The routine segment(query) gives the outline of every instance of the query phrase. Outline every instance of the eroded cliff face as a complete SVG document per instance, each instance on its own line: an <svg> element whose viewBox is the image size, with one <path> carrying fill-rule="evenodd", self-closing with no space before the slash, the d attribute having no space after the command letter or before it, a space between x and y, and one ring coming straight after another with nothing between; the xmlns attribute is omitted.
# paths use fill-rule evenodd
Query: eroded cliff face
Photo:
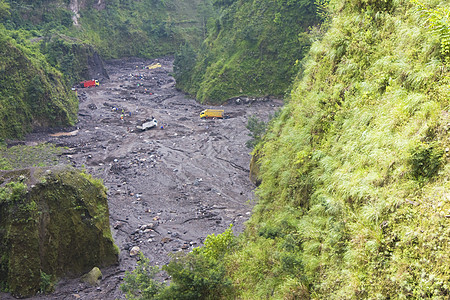
<svg viewBox="0 0 450 300"><path fill-rule="evenodd" d="M88 271L96 266L101 267L116 264L118 257L118 250L113 241L110 230L106 190L101 182L79 171L69 167L60 167L52 169L28 169L12 171L3 171L0 175L0 254L0 285L7 288L12 294L19 296L31 296L43 289L43 277L49 278L53 281L63 276L77 276Z"/></svg>
<svg viewBox="0 0 450 300"><path fill-rule="evenodd" d="M86 8L88 5L88 1L82 0L70 0L69 6L68 8L72 11L73 15L72 17L73 23L76 27L80 25L79 21L80 15L79 13L81 9ZM101 10L105 9L106 5L105 1L101 0L98 0L94 1L89 1L92 2L92 7L96 9Z"/></svg>
<svg viewBox="0 0 450 300"><path fill-rule="evenodd" d="M71 0L69 4L69 7L70 9L73 13L72 19L75 26L78 26L79 24L78 20L80 17L79 12L80 8L79 5L79 1L77 0Z"/></svg>

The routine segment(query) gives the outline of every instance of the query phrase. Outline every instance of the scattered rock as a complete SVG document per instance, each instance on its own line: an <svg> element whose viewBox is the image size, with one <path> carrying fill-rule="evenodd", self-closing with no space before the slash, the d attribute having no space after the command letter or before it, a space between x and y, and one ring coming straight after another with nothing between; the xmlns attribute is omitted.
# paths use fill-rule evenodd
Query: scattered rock
<svg viewBox="0 0 450 300"><path fill-rule="evenodd" d="M121 221L116 221L113 226L114 229L118 229L122 227L124 224L125 226L125 223Z"/></svg>
<svg viewBox="0 0 450 300"><path fill-rule="evenodd" d="M94 267L90 272L86 274L81 277L81 281L87 283L92 286L98 285L100 282L101 277L102 279L102 274L99 268L98 267Z"/></svg>
<svg viewBox="0 0 450 300"><path fill-rule="evenodd" d="M68 137L60 143L72 149L68 154L77 166L85 164L88 171L103 179L108 189L108 199L111 204L110 208L112 219L113 234L122 251L120 263L124 273L136 264L138 251L152 256L152 264L158 261L165 265L167 252L178 251L186 251L200 244L205 233L197 228L206 228L215 232L223 232L225 220L236 220L239 225L245 220L236 218L236 214L243 215L249 210L242 196L243 206L236 202L224 203L228 198L228 191L225 185L231 182L235 185L230 187L230 192L239 196L239 191L245 195L252 189L246 189L245 174L241 174L241 170L224 161L225 173L221 174L220 161L217 169L209 169L201 173L204 163L209 165L209 159L218 156L231 154L235 163L240 165L245 163L247 152L241 157L230 143L224 144L219 139L213 148L208 146L213 139L209 135L222 136L227 132L233 135L238 125L231 123L246 119L241 117L256 111L256 106L245 108L231 105L227 107L233 119L224 127L220 126L224 121L198 120L198 111L203 109L199 103L182 100L180 104L178 94L169 95L167 91L152 91L154 95L143 98L140 92L130 97L130 91L136 90L137 78L127 75L134 70L134 63L121 77L120 88L114 78L108 84L94 90L89 90L82 106L86 115L79 117L80 132L77 137ZM168 122L163 131L158 130L141 133L130 130L137 120L151 116L154 113L159 122ZM117 294L107 294L112 287L106 287L111 281L108 274L108 280L103 279L101 285L103 290L100 294L93 287L86 291L74 289L65 294L71 298L73 293L79 293L82 299L91 299L107 295L115 298ZM160 75L154 75L157 80L149 80L153 73L144 84L145 89L149 85L154 90L153 82L157 82ZM121 108L132 112L131 116L126 115L122 123L120 119ZM113 68L115 71L124 72L125 63ZM221 212L222 207L234 207L233 212ZM250 100L240 96L239 101L241 105ZM94 110L88 108L89 103L95 103L98 108ZM215 194L224 191L220 198ZM244 178L244 184L240 183L240 177ZM167 234L168 229L176 231ZM237 132L240 143L242 137ZM118 112L110 108L119 108ZM204 131L208 131L208 135L204 136ZM243 139L248 139L245 132ZM123 275L114 275L118 278ZM192 221L182 222L186 219ZM170 112L173 117L168 117Z"/></svg>
<svg viewBox="0 0 450 300"><path fill-rule="evenodd" d="M129 250L132 246L133 245L129 243L125 243L123 246L124 251L125 250Z"/></svg>
<svg viewBox="0 0 450 300"><path fill-rule="evenodd" d="M172 241L172 239L167 237L161 239L161 243L167 243L171 241Z"/></svg>

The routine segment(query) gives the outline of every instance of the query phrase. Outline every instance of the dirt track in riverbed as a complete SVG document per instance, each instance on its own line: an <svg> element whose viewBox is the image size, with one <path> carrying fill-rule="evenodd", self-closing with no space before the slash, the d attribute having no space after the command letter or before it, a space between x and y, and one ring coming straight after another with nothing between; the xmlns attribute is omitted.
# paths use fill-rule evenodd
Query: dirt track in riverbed
<svg viewBox="0 0 450 300"><path fill-rule="evenodd" d="M73 165L80 168L85 167L88 172L103 180L108 189L111 230L116 243L120 249L119 265L102 269L104 277L99 287L89 287L75 279L65 279L59 283L54 294L33 297L37 299L117 299L123 297L119 289L125 271L135 268L137 258L130 256L129 250L137 245L153 265L163 265L169 261L169 254L199 246L208 234L222 232L232 223L236 232L241 231L250 214L254 187L249 179L250 150L244 145L249 138L246 126L248 118L253 115L265 119L282 105L280 101L236 99L223 106L228 119L203 120L198 117L201 110L213 107L201 105L175 89L174 79L168 75L172 70L172 60L168 58L148 60L131 59L110 62L107 67L110 80L101 83L100 87L79 90L80 108L78 125L68 134L50 135L36 134L29 137L29 143L48 141L69 148L67 155ZM153 116L158 122L158 127L144 132L136 130L136 125ZM161 63L162 67L153 69L143 68L153 63ZM141 225L150 225L155 230L140 230Z"/></svg>

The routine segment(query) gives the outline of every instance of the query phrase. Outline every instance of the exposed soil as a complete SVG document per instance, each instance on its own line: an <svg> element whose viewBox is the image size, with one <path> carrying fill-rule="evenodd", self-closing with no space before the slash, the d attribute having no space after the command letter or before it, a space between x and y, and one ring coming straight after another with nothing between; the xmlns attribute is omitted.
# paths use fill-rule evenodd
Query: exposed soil
<svg viewBox="0 0 450 300"><path fill-rule="evenodd" d="M251 211L254 187L249 179L250 150L244 145L249 138L246 126L248 118L254 114L264 120L282 105L281 101L262 99L234 99L222 107L229 118L204 120L199 118L199 114L203 109L212 107L199 104L175 89L175 80L169 75L172 70L172 61L169 57L150 61L132 59L109 62L106 66L110 78L98 87L77 90L80 101L79 120L76 128L67 129L65 133L42 133L30 135L27 142L31 144L48 141L68 148L66 156L74 166L85 169L96 177L102 178L108 190L111 230L116 243L120 249L119 265L102 269L103 278L99 287L88 287L78 279L63 279L57 286L55 293L51 295L32 297L36 299L117 299L124 298L119 288L126 270L133 270L138 258L130 256L129 250L134 246L139 246L144 255L155 265L165 265L170 259L169 254L181 251L189 251L194 247L200 246L207 235L222 232L232 223L236 232L240 232ZM135 128L144 120L153 116L158 122L158 127L142 132ZM163 67L148 70L144 67L157 62ZM142 225L148 225L154 229L140 230ZM0 294L1 299L11 299L8 295Z"/></svg>

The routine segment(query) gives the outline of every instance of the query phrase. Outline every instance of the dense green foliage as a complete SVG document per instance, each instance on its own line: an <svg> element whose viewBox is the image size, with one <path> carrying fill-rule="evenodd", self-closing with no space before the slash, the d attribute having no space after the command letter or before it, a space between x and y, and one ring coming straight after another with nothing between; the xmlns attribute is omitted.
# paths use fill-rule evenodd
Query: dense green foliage
<svg viewBox="0 0 450 300"><path fill-rule="evenodd" d="M93 9L86 9L82 11L80 20L81 28L74 28L71 33L80 38L96 46L104 58L135 56L144 57L156 57L174 53L178 45L184 42L199 44L202 37L202 17L196 6L198 5L208 11L207 1L199 0L190 2L149 0L141 1L120 1L116 0L106 4L106 8L101 10Z"/></svg>
<svg viewBox="0 0 450 300"><path fill-rule="evenodd" d="M308 51L310 44L310 37L305 33L311 25L315 24L320 20L316 13L316 7L313 0L304 0L288 1L284 0L270 1L255 0L251 1L238 0L240 1L213 1L214 5L219 8L220 13L216 18L212 18L208 25L208 35L202 46L196 55L184 48L180 51L174 66L181 65L175 69L177 86L203 102L220 102L236 96L246 95L259 97L268 95L283 96L290 86L300 67L298 63Z"/></svg>
<svg viewBox="0 0 450 300"><path fill-rule="evenodd" d="M39 44L40 51L44 54L48 62L63 73L66 81L71 86L85 79L98 78L99 74L102 78L107 76L105 71L103 69L103 62L93 47L88 44L81 44L75 39L71 39L61 35L55 34L51 36L46 36Z"/></svg>
<svg viewBox="0 0 450 300"><path fill-rule="evenodd" d="M145 257L142 253L139 253L139 260L136 268L132 272L126 271L124 279L124 283L120 287L125 294L127 299L131 300L136 299L150 299L154 298L156 294L160 292L164 288L163 284L159 283L154 279L156 274L160 272L159 268L155 266L151 266L149 259Z"/></svg>
<svg viewBox="0 0 450 300"><path fill-rule="evenodd" d="M265 132L267 127L267 125L265 121L259 119L255 116L251 116L248 120L248 122L246 128L250 131L249 136L252 138L246 142L246 146L249 148L253 149L256 145L260 143Z"/></svg>
<svg viewBox="0 0 450 300"><path fill-rule="evenodd" d="M261 184L257 192L259 201L246 231L242 248L229 256L228 268L239 296L246 299L276 298L355 299L423 298L446 299L450 293L448 263L450 257L449 222L450 212L449 157L449 76L446 51L442 51L442 41L447 38L444 27L437 32L430 14L424 14L424 5L430 11L439 11L447 2L427 2L421 6L405 1L368 1L336 0L329 3L331 22L323 39L313 44L301 79L295 83L289 102L266 134L265 142L258 147Z"/></svg>
<svg viewBox="0 0 450 300"><path fill-rule="evenodd" d="M204 37L206 25L205 19L212 14L212 7L209 1L199 0L186 2L170 0L163 1L159 0L125 1L115 0L102 2L91 0L72 6L66 1L59 0L45 1L28 1L20 0L11 5L11 16L5 23L8 29L21 29L37 31L44 37L51 37L56 34L62 34L69 37L76 38L76 43L93 45L103 58L114 58L134 56L145 57L155 57L174 53L178 45L185 41L197 46Z"/></svg>

